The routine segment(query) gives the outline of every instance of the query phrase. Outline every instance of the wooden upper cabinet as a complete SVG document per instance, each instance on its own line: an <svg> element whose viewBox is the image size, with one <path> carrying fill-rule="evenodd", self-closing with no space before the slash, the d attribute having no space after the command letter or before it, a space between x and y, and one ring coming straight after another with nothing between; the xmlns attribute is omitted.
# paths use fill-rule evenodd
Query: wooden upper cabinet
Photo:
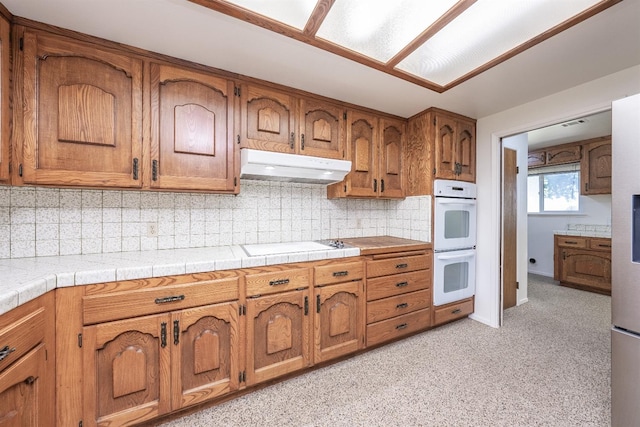
<svg viewBox="0 0 640 427"><path fill-rule="evenodd" d="M242 148L249 148L286 153L294 153L296 137L296 99L292 96L283 92L263 87L246 84L241 87L241 111L240 144Z"/></svg>
<svg viewBox="0 0 640 427"><path fill-rule="evenodd" d="M380 197L396 198L400 198L404 197L403 184L404 164L403 159L403 149L405 144L406 126L404 122L399 120L381 119L381 132L380 155L379 165L380 185Z"/></svg>
<svg viewBox="0 0 640 427"><path fill-rule="evenodd" d="M238 176L233 133L234 129L234 82L207 74L169 65L160 65L151 63L151 187L162 189L205 190L223 192L237 192L238 188L233 179Z"/></svg>
<svg viewBox="0 0 640 427"><path fill-rule="evenodd" d="M0 15L0 128L2 131L0 135L0 182L4 182L9 180L10 142L11 137L10 128L10 119L11 115L10 104L11 95L10 88L11 53L10 34L10 24Z"/></svg>
<svg viewBox="0 0 640 427"><path fill-rule="evenodd" d="M463 120L452 116L436 113L434 121L435 123L435 178L458 180L473 182L475 181L475 122Z"/></svg>
<svg viewBox="0 0 640 427"><path fill-rule="evenodd" d="M340 159L344 158L344 108L329 103L316 100L315 99L300 99L300 115L299 122L300 126L299 135L299 153L302 154L328 158L333 158Z"/></svg>
<svg viewBox="0 0 640 427"><path fill-rule="evenodd" d="M612 160L611 137L604 137L583 145L583 149L580 169L581 171L581 179L582 183L581 194L585 195L600 194L611 194Z"/></svg>
<svg viewBox="0 0 640 427"><path fill-rule="evenodd" d="M348 158L352 163L352 169L345 179L346 189L345 196L366 197L375 197L378 192L378 146L377 142L379 138L378 118L370 114L351 110L347 114L347 142ZM335 186L343 185L341 182Z"/></svg>
<svg viewBox="0 0 640 427"><path fill-rule="evenodd" d="M580 144L565 144L553 147L546 148L546 165L553 165L580 162L582 148Z"/></svg>
<svg viewBox="0 0 640 427"><path fill-rule="evenodd" d="M546 150L536 150L528 152L528 167L530 168L542 166L546 165Z"/></svg>
<svg viewBox="0 0 640 427"><path fill-rule="evenodd" d="M23 181L27 183L38 184L114 187L141 187L140 168L142 149L142 60L100 48L98 46L40 32L28 30L24 32L23 89L23 122L24 144L22 148Z"/></svg>

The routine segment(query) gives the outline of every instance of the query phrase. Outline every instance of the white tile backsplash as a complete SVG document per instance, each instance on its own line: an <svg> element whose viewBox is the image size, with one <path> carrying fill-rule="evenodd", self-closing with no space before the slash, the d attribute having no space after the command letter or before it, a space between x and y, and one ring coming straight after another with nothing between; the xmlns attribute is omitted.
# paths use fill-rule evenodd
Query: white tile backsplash
<svg viewBox="0 0 640 427"><path fill-rule="evenodd" d="M431 196L411 197L401 201L358 199L327 200L325 187L321 185L252 181L243 181L240 195L235 196L210 194L14 187L0 187L0 259L43 256L91 254L147 250L205 247L230 245L386 235L430 241L431 214ZM158 236L148 235L148 223L156 226Z"/></svg>

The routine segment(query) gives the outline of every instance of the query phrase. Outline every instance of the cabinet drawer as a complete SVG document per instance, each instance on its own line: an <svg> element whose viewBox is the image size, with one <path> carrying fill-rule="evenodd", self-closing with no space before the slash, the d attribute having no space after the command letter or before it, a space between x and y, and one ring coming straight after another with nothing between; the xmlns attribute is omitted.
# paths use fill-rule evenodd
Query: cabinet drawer
<svg viewBox="0 0 640 427"><path fill-rule="evenodd" d="M428 288L431 281L431 270L422 270L409 273L392 275L392 276L367 280L367 301L371 301L392 296L406 293Z"/></svg>
<svg viewBox="0 0 640 427"><path fill-rule="evenodd" d="M429 307L431 302L431 293L430 289L426 289L418 291L399 295L370 302L367 303L367 323L372 323L376 322Z"/></svg>
<svg viewBox="0 0 640 427"><path fill-rule="evenodd" d="M315 285L317 286L344 282L362 279L364 276L364 261L355 261L357 262L342 263L324 266L318 266L314 268L315 272Z"/></svg>
<svg viewBox="0 0 640 427"><path fill-rule="evenodd" d="M136 290L132 290L87 296L83 297L83 321L84 325L128 318L134 316L140 316L211 304L239 299L239 278L226 278L183 284Z"/></svg>
<svg viewBox="0 0 640 427"><path fill-rule="evenodd" d="M380 343L409 334L426 328L430 326L430 310L428 308L367 325L367 337L366 341L368 346L374 345Z"/></svg>
<svg viewBox="0 0 640 427"><path fill-rule="evenodd" d="M474 312L474 303L473 298L456 303L450 304L440 307L436 307L434 312L435 316L434 321L434 325L438 325L467 316Z"/></svg>
<svg viewBox="0 0 640 427"><path fill-rule="evenodd" d="M431 253L428 254L402 257L370 261L367 264L367 277L370 278L408 272L419 270L430 269L432 264Z"/></svg>
<svg viewBox="0 0 640 427"><path fill-rule="evenodd" d="M590 238L589 241L589 248L591 249L605 251L611 251L611 239L607 238Z"/></svg>
<svg viewBox="0 0 640 427"><path fill-rule="evenodd" d="M583 237L575 236L558 236L558 245L565 247L586 248L587 246L587 238Z"/></svg>
<svg viewBox="0 0 640 427"><path fill-rule="evenodd" d="M308 268L298 268L292 269L251 274L245 275L246 285L246 295L251 296L275 293L309 287L310 281L310 272Z"/></svg>
<svg viewBox="0 0 640 427"><path fill-rule="evenodd" d="M45 309L41 307L36 310L8 325L4 328L0 330L0 370L4 369L25 354L39 343L44 340L45 318Z"/></svg>

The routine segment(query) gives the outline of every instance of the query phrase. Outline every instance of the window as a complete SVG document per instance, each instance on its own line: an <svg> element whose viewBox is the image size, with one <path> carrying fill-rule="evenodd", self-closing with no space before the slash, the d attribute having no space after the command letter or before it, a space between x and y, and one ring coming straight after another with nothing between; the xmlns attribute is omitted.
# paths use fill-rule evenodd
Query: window
<svg viewBox="0 0 640 427"><path fill-rule="evenodd" d="M549 172L535 172L528 176L528 213L556 212L577 212L579 208L580 183L579 170L573 170L571 171Z"/></svg>

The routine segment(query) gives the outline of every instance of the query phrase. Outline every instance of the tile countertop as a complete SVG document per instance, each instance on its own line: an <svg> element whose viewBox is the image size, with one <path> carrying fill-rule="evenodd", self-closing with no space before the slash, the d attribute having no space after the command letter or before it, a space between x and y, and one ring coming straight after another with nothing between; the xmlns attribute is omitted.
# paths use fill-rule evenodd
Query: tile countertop
<svg viewBox="0 0 640 427"><path fill-rule="evenodd" d="M573 230L554 230L554 235L578 236L587 237L611 238L611 232L601 231L603 232L597 231L591 231L583 230L585 231Z"/></svg>
<svg viewBox="0 0 640 427"><path fill-rule="evenodd" d="M0 315L55 288L115 281L165 276L289 263L356 256L360 255L360 249L356 247L348 247L323 251L300 252L262 256L249 257L240 245L215 247L146 251L63 256L6 259L0 260Z"/></svg>

